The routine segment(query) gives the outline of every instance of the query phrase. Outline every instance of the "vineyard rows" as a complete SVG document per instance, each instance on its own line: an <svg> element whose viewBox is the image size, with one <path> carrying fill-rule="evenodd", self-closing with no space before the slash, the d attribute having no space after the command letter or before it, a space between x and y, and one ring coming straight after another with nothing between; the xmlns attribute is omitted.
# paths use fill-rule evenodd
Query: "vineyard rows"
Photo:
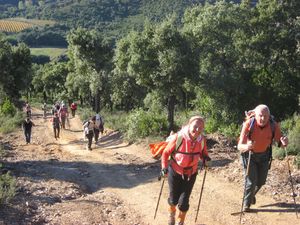
<svg viewBox="0 0 300 225"><path fill-rule="evenodd" d="M9 32L19 32L25 29L31 28L35 25L25 22L16 21L6 20L0 20L0 31Z"/></svg>

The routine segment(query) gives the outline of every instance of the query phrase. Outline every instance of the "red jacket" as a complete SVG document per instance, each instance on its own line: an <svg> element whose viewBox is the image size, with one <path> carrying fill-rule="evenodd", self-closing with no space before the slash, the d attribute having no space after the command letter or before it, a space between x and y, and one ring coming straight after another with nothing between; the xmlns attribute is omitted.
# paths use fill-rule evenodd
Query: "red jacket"
<svg viewBox="0 0 300 225"><path fill-rule="evenodd" d="M162 168L167 168L169 159L170 159L170 164L173 169L179 174L183 175L184 174L189 176L197 172L199 159L200 161L204 156L208 156L207 148L206 143L206 138L202 135L198 136L198 138L194 141L189 138L188 131L188 127L184 127L181 131L170 140L162 155ZM182 143L177 152L174 152L176 145L177 135L182 135Z"/></svg>
<svg viewBox="0 0 300 225"><path fill-rule="evenodd" d="M74 110L78 109L77 108L77 104L76 103L72 103L71 105L71 109Z"/></svg>

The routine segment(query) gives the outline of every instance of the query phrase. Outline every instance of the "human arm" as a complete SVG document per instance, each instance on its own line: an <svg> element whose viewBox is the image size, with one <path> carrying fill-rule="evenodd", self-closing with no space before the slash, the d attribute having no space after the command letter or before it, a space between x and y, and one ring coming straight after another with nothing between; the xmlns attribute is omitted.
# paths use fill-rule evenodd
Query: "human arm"
<svg viewBox="0 0 300 225"><path fill-rule="evenodd" d="M210 166L210 163L211 159L208 154L207 147L207 142L206 138L203 137L204 139L201 144L205 145L202 147L201 145L202 150L201 157L203 164L207 166Z"/></svg>
<svg viewBox="0 0 300 225"><path fill-rule="evenodd" d="M162 154L161 161L161 165L162 171L161 169L161 174L164 178L167 175L168 171L168 164L169 158L171 154L174 150L176 146L177 136L178 135L174 135L174 136L168 143L168 144L164 150Z"/></svg>
<svg viewBox="0 0 300 225"><path fill-rule="evenodd" d="M247 152L253 150L254 146L254 142L252 141L248 138L249 128L250 124L249 121L247 121L243 123L243 126L240 134L238 143L237 147L241 154L242 153Z"/></svg>
<svg viewBox="0 0 300 225"><path fill-rule="evenodd" d="M275 136L274 138L276 142L277 142L279 147L285 147L287 146L289 141L287 136L283 136L281 131L280 126L277 122L275 125Z"/></svg>

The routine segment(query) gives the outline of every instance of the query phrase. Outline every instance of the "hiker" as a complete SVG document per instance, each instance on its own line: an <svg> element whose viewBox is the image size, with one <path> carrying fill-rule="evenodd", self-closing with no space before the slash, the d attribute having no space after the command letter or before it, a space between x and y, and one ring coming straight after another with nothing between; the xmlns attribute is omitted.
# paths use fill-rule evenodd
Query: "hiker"
<svg viewBox="0 0 300 225"><path fill-rule="evenodd" d="M68 118L68 110L66 105L64 104L62 104L58 112L60 119L62 128L65 129L66 129L65 127L67 116Z"/></svg>
<svg viewBox="0 0 300 225"><path fill-rule="evenodd" d="M25 104L25 107L26 117L31 118L31 108L28 102Z"/></svg>
<svg viewBox="0 0 300 225"><path fill-rule="evenodd" d="M71 107L70 105L72 116L73 117L75 117L75 113L77 109L77 104L74 102L72 102Z"/></svg>
<svg viewBox="0 0 300 225"><path fill-rule="evenodd" d="M186 214L189 209L189 198L198 173L198 162L201 158L206 165L206 162L211 160L208 155L206 144L206 139L203 134L204 126L204 119L199 116L192 116L189 120L188 124L182 127L178 133L170 136L172 137L162 154L161 162L162 166L161 175L163 178L168 177L169 191L168 203L169 205L169 218L168 225L175 225L176 207L177 206L179 210L178 219L178 224L183 225L184 223ZM180 137L181 141L180 147L176 146Z"/></svg>
<svg viewBox="0 0 300 225"><path fill-rule="evenodd" d="M61 123L57 112L55 112L54 115L51 120L53 127L54 134L54 138L57 140L58 137L59 139L60 133L60 129Z"/></svg>
<svg viewBox="0 0 300 225"><path fill-rule="evenodd" d="M29 144L31 140L31 136L32 126L35 126L35 124L31 121L29 117L28 116L22 124L22 128L24 132L26 143L27 144Z"/></svg>
<svg viewBox="0 0 300 225"><path fill-rule="evenodd" d="M280 128L278 124L272 119L269 108L265 105L258 105L253 111L252 119L248 118L243 124L239 139L238 145L238 149L241 153L241 157L245 173L246 175L247 168L247 164L249 156L249 151L251 151L251 155L248 173L245 177L245 190L243 202L243 211L250 211L250 206L256 203L256 199L255 195L265 183L268 173L270 160L272 160L272 146L273 138L278 144L278 146L284 147L288 145L288 138L283 136L282 136Z"/></svg>
<svg viewBox="0 0 300 225"><path fill-rule="evenodd" d="M45 102L42 107L43 113L43 118L46 118L47 112L47 105Z"/></svg>
<svg viewBox="0 0 300 225"><path fill-rule="evenodd" d="M59 112L61 106L58 100L55 104L56 111Z"/></svg>
<svg viewBox="0 0 300 225"><path fill-rule="evenodd" d="M93 116L90 120L86 121L83 126L84 128L84 132L85 136L88 140L87 146L87 150L92 150L92 148L91 147L94 134L94 130L95 126L96 116Z"/></svg>
<svg viewBox="0 0 300 225"><path fill-rule="evenodd" d="M98 114L96 114L95 118L95 122L94 133L95 143L97 144L99 137L99 133L101 133L101 137L102 136L104 129L104 125L103 118Z"/></svg>

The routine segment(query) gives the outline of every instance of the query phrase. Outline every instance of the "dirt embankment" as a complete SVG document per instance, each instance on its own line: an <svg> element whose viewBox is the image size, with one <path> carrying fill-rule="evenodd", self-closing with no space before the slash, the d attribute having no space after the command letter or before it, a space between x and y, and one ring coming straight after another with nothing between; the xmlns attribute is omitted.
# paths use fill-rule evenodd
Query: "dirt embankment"
<svg viewBox="0 0 300 225"><path fill-rule="evenodd" d="M134 224L144 225L153 224L162 225L167 224L167 203L168 187L165 181L156 219L153 217L161 184L156 180L160 169L160 163L151 158L147 144L130 145L122 141L122 137L119 133L107 130L97 145L93 144L93 151L85 151L85 143L82 133L82 124L78 117L70 118L70 127L62 131L60 139L55 140L53 134L49 118L43 120L41 112L37 111L33 115L33 120L36 125L33 129L32 144L25 145L22 130L5 136L0 136L0 141L5 147L5 154L2 158L7 169L17 178L18 191L13 203L0 207L0 224L99 224L126 225ZM230 214L240 211L243 186L243 174L237 153L232 146L223 138L219 136L209 136L210 154L213 160L212 165L207 174L197 223L194 221L204 172L199 173L191 198L190 207L186 221L186 225L199 224L223 225L239 224L239 217ZM287 172L286 161L280 161L274 160L267 183L257 197L257 203L253 208L252 213L248 213L242 217L242 224L300 224L300 219L296 218L293 200ZM300 201L300 172L292 169L292 173L295 191L298 195L296 199L298 209Z"/></svg>

